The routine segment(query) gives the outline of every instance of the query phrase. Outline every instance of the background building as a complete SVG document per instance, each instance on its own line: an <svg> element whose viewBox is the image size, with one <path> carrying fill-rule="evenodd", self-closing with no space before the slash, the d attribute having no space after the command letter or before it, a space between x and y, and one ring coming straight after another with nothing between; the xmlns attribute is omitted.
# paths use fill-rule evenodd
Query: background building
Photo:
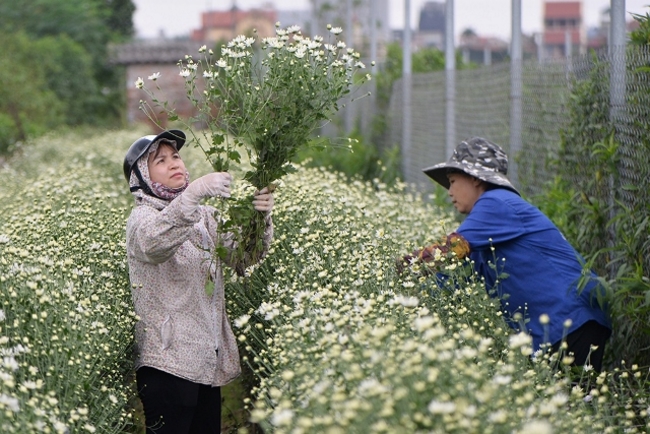
<svg viewBox="0 0 650 434"><path fill-rule="evenodd" d="M428 48L432 47L444 51L445 43L446 16L445 12L446 4L442 2L426 1L422 7L419 14L419 19L418 28L414 39L414 46L418 48Z"/></svg>
<svg viewBox="0 0 650 434"><path fill-rule="evenodd" d="M584 53L586 45L586 34L583 22L581 1L548 1L544 1L543 16L542 49L542 56L545 58L560 58L568 55Z"/></svg>
<svg viewBox="0 0 650 434"><path fill-rule="evenodd" d="M278 20L278 15L275 9L268 7L244 11L234 6L230 10L224 11L210 11L202 13L201 20L202 24L201 28L192 31L191 39L197 41L214 44L218 42L222 42L229 41L239 35L243 35L252 36L254 28L260 38L270 37L275 35L275 24Z"/></svg>

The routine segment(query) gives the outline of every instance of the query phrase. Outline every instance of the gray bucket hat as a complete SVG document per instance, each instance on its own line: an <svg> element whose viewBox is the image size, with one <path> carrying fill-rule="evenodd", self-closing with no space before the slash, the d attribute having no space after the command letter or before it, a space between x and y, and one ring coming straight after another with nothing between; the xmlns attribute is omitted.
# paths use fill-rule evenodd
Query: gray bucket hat
<svg viewBox="0 0 650 434"><path fill-rule="evenodd" d="M459 143L449 161L423 169L424 173L448 190L450 185L447 175L451 169L458 170L488 183L506 188L518 194L520 194L507 177L508 161L507 155L500 146L480 137L472 137Z"/></svg>

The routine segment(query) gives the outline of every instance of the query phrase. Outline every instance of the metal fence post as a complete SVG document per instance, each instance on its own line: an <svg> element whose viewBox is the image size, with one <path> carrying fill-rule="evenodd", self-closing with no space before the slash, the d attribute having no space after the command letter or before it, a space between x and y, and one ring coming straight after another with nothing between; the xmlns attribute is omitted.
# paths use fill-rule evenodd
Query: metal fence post
<svg viewBox="0 0 650 434"><path fill-rule="evenodd" d="M522 57L521 24L521 0L512 0L512 4L511 57L511 89L510 140L509 177L515 186L518 185L518 174L517 170L516 157L522 148L522 74Z"/></svg>
<svg viewBox="0 0 650 434"><path fill-rule="evenodd" d="M410 0L405 0L405 17L403 41L403 69L402 73L403 93L403 105L402 109L403 113L402 132L402 157L403 177L406 181L411 167L411 90L411 72L412 68L411 61L411 50L410 5Z"/></svg>
<svg viewBox="0 0 650 434"><path fill-rule="evenodd" d="M446 0L445 19L445 64L446 84L445 103L446 123L445 127L446 133L446 156L448 160L451 157L455 148L456 143L456 123L455 100L456 90L455 83L456 63L454 33L454 0Z"/></svg>
<svg viewBox="0 0 650 434"><path fill-rule="evenodd" d="M610 44L608 48L610 56L610 121L612 125L620 125L623 117L626 103L626 34L625 11L625 0L611 0L610 5ZM616 205L616 192L618 187L615 180L615 174L610 174L609 181L609 189L610 193L608 202L610 208L609 215L612 222L617 212ZM616 240L616 229L613 222L608 229L609 235L608 246L613 247ZM615 269L610 269L610 277L615 277ZM615 140L618 140L616 131L614 130Z"/></svg>

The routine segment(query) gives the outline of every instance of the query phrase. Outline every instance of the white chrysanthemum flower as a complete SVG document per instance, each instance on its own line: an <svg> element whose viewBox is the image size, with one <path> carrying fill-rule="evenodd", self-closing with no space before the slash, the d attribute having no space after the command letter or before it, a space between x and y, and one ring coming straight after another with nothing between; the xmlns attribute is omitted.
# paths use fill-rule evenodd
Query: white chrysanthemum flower
<svg viewBox="0 0 650 434"><path fill-rule="evenodd" d="M40 383L30 380L28 380L23 382L23 386L27 389L31 390L35 390L41 388L42 386L42 380L38 380L40 381Z"/></svg>
<svg viewBox="0 0 650 434"><path fill-rule="evenodd" d="M222 68L226 68L228 65L226 61L222 59L219 59L215 64L217 67Z"/></svg>
<svg viewBox="0 0 650 434"><path fill-rule="evenodd" d="M8 409L14 413L16 413L20 411L20 407L18 399L4 394L0 394L0 404L2 404L8 408Z"/></svg>
<svg viewBox="0 0 650 434"><path fill-rule="evenodd" d="M524 346L532 344L532 337L526 333L520 331L520 333L510 336L509 340L509 344L511 348L515 349Z"/></svg>
<svg viewBox="0 0 650 434"><path fill-rule="evenodd" d="M189 77L191 73L189 69L185 68L184 68L180 71L179 75L183 77Z"/></svg>
<svg viewBox="0 0 650 434"><path fill-rule="evenodd" d="M416 297L410 297L399 295L394 298L395 303L399 304L405 307L417 307L419 303L419 299Z"/></svg>
<svg viewBox="0 0 650 434"><path fill-rule="evenodd" d="M495 375L492 380L493 383L500 385L507 385L511 383L512 377L508 375Z"/></svg>
<svg viewBox="0 0 650 434"><path fill-rule="evenodd" d="M287 28L287 32L292 33L296 33L300 31L300 26L296 25L294 25Z"/></svg>
<svg viewBox="0 0 650 434"><path fill-rule="evenodd" d="M375 378L372 377L362 380L358 387L358 393L362 396L376 396L388 391L388 388L382 384Z"/></svg>
<svg viewBox="0 0 650 434"><path fill-rule="evenodd" d="M522 428L521 432L528 434L552 434L553 430L552 426L548 421L542 420L534 420L526 423Z"/></svg>
<svg viewBox="0 0 650 434"><path fill-rule="evenodd" d="M199 53L203 53L207 50L207 46L206 45L202 45L199 49L198 51Z"/></svg>
<svg viewBox="0 0 650 434"><path fill-rule="evenodd" d="M18 363L13 356L7 356L3 358L3 367L7 368L10 370L15 371L19 369L19 365Z"/></svg>
<svg viewBox="0 0 650 434"><path fill-rule="evenodd" d="M336 45L339 49L343 49L346 48L347 45L346 44L344 41L338 41Z"/></svg>
<svg viewBox="0 0 650 434"><path fill-rule="evenodd" d="M497 410L497 411L490 413L488 419L489 421L497 424L501 424L506 422L507 420L507 413L503 410Z"/></svg>
<svg viewBox="0 0 650 434"><path fill-rule="evenodd" d="M429 403L428 408L429 412L433 414L450 414L456 411L456 405L454 402L442 401L433 400Z"/></svg>
<svg viewBox="0 0 650 434"><path fill-rule="evenodd" d="M307 46L310 50L314 50L321 47L321 43L317 41L311 40L309 42L308 40Z"/></svg>
<svg viewBox="0 0 650 434"><path fill-rule="evenodd" d="M135 82L135 87L138 89L142 89L144 85L144 80L140 77L139 76Z"/></svg>
<svg viewBox="0 0 650 434"><path fill-rule="evenodd" d="M282 409L275 412L271 417L271 423L275 426L282 426L289 425L293 419L294 413L291 409Z"/></svg>
<svg viewBox="0 0 650 434"><path fill-rule="evenodd" d="M422 316L424 317L419 317L414 320L413 323L413 327L416 331L421 332L431 328L436 322L435 318L430 316Z"/></svg>
<svg viewBox="0 0 650 434"><path fill-rule="evenodd" d="M329 30L332 34L337 35L343 32L343 29L340 27L333 27L330 29Z"/></svg>
<svg viewBox="0 0 650 434"><path fill-rule="evenodd" d="M261 315L264 315L265 320L271 320L281 314L278 308L273 305L266 302L263 302L257 310L256 312Z"/></svg>
<svg viewBox="0 0 650 434"><path fill-rule="evenodd" d="M238 328L243 328L248 322L251 316L245 314L234 320L234 325Z"/></svg>
<svg viewBox="0 0 650 434"><path fill-rule="evenodd" d="M329 44L324 44L325 49L329 50L327 51L335 52L337 51L337 47L333 45Z"/></svg>
<svg viewBox="0 0 650 434"><path fill-rule="evenodd" d="M156 72L151 75L148 76L148 79L154 81L155 81L162 76L160 72Z"/></svg>

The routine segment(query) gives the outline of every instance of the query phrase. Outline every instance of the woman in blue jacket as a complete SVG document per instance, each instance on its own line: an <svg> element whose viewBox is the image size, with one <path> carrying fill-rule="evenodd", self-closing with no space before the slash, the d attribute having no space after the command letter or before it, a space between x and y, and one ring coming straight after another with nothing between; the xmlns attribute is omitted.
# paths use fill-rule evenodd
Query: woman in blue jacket
<svg viewBox="0 0 650 434"><path fill-rule="evenodd" d="M474 137L459 143L449 161L424 169L427 175L447 189L455 208L466 217L453 235L469 245L469 257L473 262L477 273L484 278L489 294L500 298L502 307L510 326L518 330L524 322L513 320L518 312L528 321L524 326L532 338L534 350L538 350L543 344L551 344L553 352L558 350L565 335L568 347L565 351L573 354L576 366L590 365L597 371L601 370L605 343L611 333L610 319L598 300L602 291L593 274L584 287L578 285L584 275L583 260L558 229L542 212L522 198L507 177L507 156L499 146L483 138ZM431 257L429 248L414 253L424 261ZM508 277L497 280L497 273L505 273Z"/></svg>

